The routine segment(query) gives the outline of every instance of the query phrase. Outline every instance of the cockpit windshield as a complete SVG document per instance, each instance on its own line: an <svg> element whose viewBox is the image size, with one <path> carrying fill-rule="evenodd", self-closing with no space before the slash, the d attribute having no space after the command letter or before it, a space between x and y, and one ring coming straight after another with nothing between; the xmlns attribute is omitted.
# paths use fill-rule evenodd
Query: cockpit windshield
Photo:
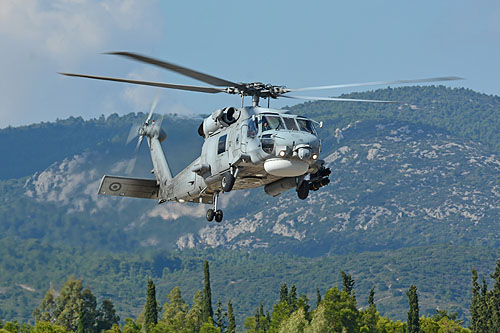
<svg viewBox="0 0 500 333"><path fill-rule="evenodd" d="M297 122L301 131L306 131L312 134L315 134L315 130L313 125L311 121L310 120L297 118Z"/></svg>
<svg viewBox="0 0 500 333"><path fill-rule="evenodd" d="M261 125L262 123L262 132L270 130L277 130L284 129L284 126L282 121L280 117L278 116L262 116Z"/></svg>

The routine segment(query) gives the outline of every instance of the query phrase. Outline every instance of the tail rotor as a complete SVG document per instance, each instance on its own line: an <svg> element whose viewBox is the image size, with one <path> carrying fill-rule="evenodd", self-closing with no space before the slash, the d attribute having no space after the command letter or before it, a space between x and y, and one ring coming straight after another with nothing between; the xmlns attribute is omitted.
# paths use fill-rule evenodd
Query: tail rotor
<svg viewBox="0 0 500 333"><path fill-rule="evenodd" d="M137 156L144 138L147 129L150 124L153 114L158 104L158 99L159 101L158 95L154 100L151 106L148 116L143 124L133 125L130 130L127 139L126 144L129 144L135 137L139 136L139 138L135 149L133 158L130 161L127 167L126 172L129 176L131 174L135 166L137 160ZM163 116L161 116L156 124L153 119L152 123L156 126L160 127L163 120Z"/></svg>

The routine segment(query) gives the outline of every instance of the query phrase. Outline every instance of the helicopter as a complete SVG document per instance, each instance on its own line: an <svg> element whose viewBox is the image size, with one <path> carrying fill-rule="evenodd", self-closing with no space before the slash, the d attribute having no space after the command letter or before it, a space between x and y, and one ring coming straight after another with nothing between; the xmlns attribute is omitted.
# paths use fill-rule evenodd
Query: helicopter
<svg viewBox="0 0 500 333"><path fill-rule="evenodd" d="M274 197L294 188L299 199L305 200L311 191L316 191L329 184L331 171L320 158L321 142L316 127L322 127L323 123L298 115L294 115L286 110L269 108L269 101L276 98L379 103L399 103L394 101L357 99L333 97L314 97L287 95L292 92L366 86L459 80L463 78L453 76L411 80L384 81L299 88L294 88L257 82L246 83L229 81L168 62L130 52L111 52L110 54L157 66L208 84L213 87L175 84L70 73L58 73L68 76L214 94L223 93L242 96L242 107L228 106L212 112L199 126L198 133L204 140L200 156L176 175L172 175L161 144L168 136L161 126L162 120L156 121L152 119L156 101L152 106L147 118L140 126L132 128L128 142L138 136L136 154L146 137L150 151L155 179L147 179L104 175L97 194L116 196L155 199L160 204L169 201L184 203L199 203L212 205L206 213L206 220L222 222L223 212L220 208L219 199L220 193L263 187L266 194ZM244 99L247 95L252 98L252 106L244 106ZM260 99L267 99L268 107L259 106Z"/></svg>

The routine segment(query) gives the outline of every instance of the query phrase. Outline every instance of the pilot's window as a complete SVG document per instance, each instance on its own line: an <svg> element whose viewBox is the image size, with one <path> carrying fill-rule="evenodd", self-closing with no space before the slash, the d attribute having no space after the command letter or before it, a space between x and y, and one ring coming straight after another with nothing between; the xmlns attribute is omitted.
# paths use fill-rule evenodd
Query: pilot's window
<svg viewBox="0 0 500 333"><path fill-rule="evenodd" d="M298 117L297 121L299 125L300 130L310 132L308 133L314 134L315 131L311 121L309 120L303 119L299 119Z"/></svg>
<svg viewBox="0 0 500 333"><path fill-rule="evenodd" d="M262 116L262 121L261 119L262 127L262 132L270 130L279 130L284 128L283 122L282 121L280 117L276 116Z"/></svg>
<svg viewBox="0 0 500 333"><path fill-rule="evenodd" d="M283 118L286 126L288 130L298 130L297 126L294 119L292 118L285 117Z"/></svg>
<svg viewBox="0 0 500 333"><path fill-rule="evenodd" d="M269 154L273 153L274 149L274 141L271 137L271 134L266 134L262 135L261 144L262 142L262 150L267 153Z"/></svg>
<svg viewBox="0 0 500 333"><path fill-rule="evenodd" d="M257 127L254 120L250 119L249 119L247 132L247 136L251 138L254 138L257 134Z"/></svg>
<svg viewBox="0 0 500 333"><path fill-rule="evenodd" d="M226 143L227 135L224 135L220 137L218 143L218 152L216 153L220 154L224 153L226 150Z"/></svg>

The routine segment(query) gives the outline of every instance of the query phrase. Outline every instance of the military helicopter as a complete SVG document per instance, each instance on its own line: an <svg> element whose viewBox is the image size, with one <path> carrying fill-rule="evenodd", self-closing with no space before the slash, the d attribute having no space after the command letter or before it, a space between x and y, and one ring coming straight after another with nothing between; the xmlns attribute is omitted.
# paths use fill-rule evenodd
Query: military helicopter
<svg viewBox="0 0 500 333"><path fill-rule="evenodd" d="M306 200L311 190L316 191L329 184L330 169L324 166L325 161L320 159L321 143L315 125L322 127L322 123L282 110L259 106L260 99L290 98L294 99L381 103L398 103L393 101L324 97L290 96L291 92L378 85L448 81L462 79L454 76L411 80L384 81L291 89L286 87L256 82L249 83L233 82L164 61L129 52L112 52L111 54L154 65L209 84L215 87L185 85L79 74L65 73L59 74L70 76L214 94L218 93L237 94L242 98L242 107L229 106L216 110L199 125L198 133L204 140L200 156L174 177L171 172L161 145L167 136L161 125L161 121L156 122L152 119L155 102L144 123L131 131L130 139L139 136L136 152L145 137L150 149L155 179L144 179L104 175L97 193L104 195L156 199L160 205L166 201L200 203L213 205L206 212L206 220L221 222L224 216L219 204L220 193L262 187L269 196L277 196L288 190L295 188L299 199ZM244 106L245 96L252 96L252 106Z"/></svg>

